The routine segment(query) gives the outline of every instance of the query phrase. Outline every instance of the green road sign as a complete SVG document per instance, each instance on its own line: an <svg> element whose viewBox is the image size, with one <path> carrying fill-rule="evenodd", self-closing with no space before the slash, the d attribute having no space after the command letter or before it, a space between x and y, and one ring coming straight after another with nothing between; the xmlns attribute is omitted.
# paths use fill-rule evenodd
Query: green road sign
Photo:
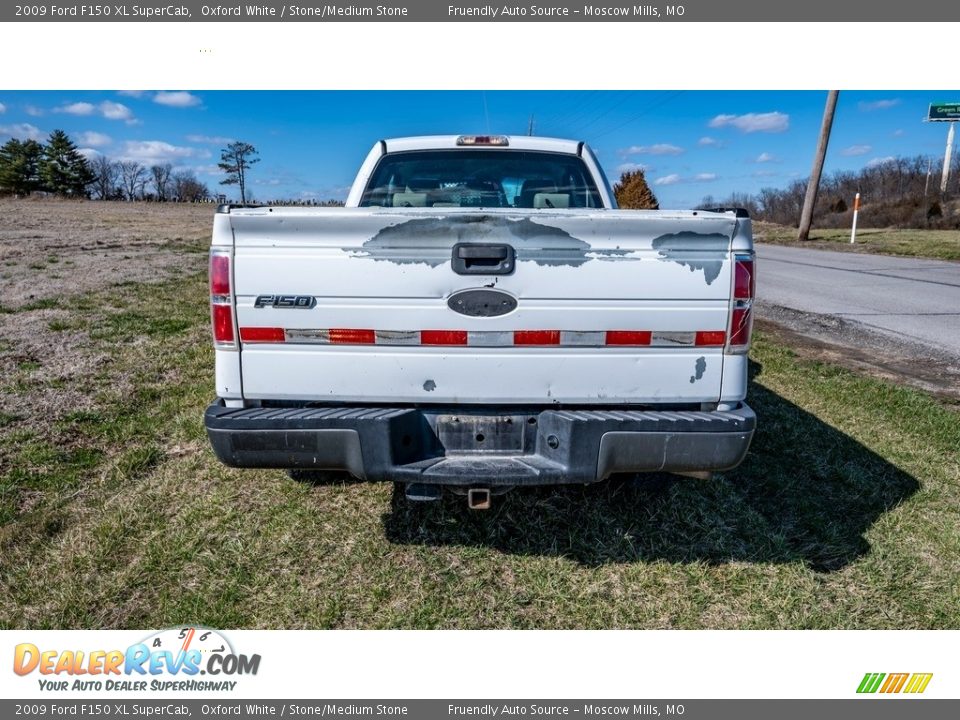
<svg viewBox="0 0 960 720"><path fill-rule="evenodd" d="M929 107L928 117L928 121L960 121L960 103L931 103Z"/></svg>

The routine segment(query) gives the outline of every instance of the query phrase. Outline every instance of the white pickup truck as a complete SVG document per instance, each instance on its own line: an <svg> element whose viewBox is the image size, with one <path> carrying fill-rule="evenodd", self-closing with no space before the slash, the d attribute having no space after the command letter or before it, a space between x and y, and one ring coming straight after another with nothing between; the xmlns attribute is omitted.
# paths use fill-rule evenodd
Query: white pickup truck
<svg viewBox="0 0 960 720"><path fill-rule="evenodd" d="M745 400L755 265L750 221L744 211L620 211L593 151L582 142L514 136L438 136L385 140L373 145L342 208L222 206L215 217L210 262L210 292L218 399L206 410L205 425L217 457L230 466L345 471L360 479L401 482L411 500L437 499L444 488L461 491L474 509L489 507L491 494L520 485L600 482L612 474L663 471L698 476L738 466L748 449L757 419Z"/></svg>

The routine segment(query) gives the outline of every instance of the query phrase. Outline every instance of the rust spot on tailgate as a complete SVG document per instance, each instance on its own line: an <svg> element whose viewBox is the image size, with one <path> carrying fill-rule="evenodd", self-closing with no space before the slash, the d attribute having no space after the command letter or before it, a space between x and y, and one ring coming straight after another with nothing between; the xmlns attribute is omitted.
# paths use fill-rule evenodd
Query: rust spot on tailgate
<svg viewBox="0 0 960 720"><path fill-rule="evenodd" d="M598 256L623 255L628 251L618 249L604 250L593 249L590 244L571 235L561 228L536 222L526 217L510 217L479 214L475 215L417 218L384 228L364 244L358 255L375 260L401 264L421 263L436 267L448 262L453 245L462 242L510 242L516 239L525 242L515 249L517 261L531 261L543 266L579 266Z"/></svg>
<svg viewBox="0 0 960 720"><path fill-rule="evenodd" d="M695 367L695 375L690 376L690 383L692 384L701 379L702 379L706 369L706 364L705 357L701 356L696 360Z"/></svg>
<svg viewBox="0 0 960 720"><path fill-rule="evenodd" d="M662 260L676 262L690 268L692 273L702 269L707 285L711 284L719 275L729 250L730 238L720 233L700 233L689 231L683 231L659 236L652 241L652 247L657 250Z"/></svg>

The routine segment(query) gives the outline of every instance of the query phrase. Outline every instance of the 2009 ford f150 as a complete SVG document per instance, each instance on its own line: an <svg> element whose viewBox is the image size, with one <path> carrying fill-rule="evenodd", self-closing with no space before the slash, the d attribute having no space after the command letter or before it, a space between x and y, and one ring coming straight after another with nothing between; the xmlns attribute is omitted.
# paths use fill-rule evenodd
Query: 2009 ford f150
<svg viewBox="0 0 960 720"><path fill-rule="evenodd" d="M745 403L754 278L751 222L743 211L620 211L594 154L584 143L535 137L443 136L383 140L374 146L359 171L344 208L222 207L215 218L210 263L210 288L218 399L206 411L205 422L214 450L223 463L239 467L344 470L361 479L403 482L411 499L434 499L443 486L469 492L471 507L486 507L492 492L517 485L595 482L619 472L666 471L696 475L733 468L745 458L756 417Z"/></svg>

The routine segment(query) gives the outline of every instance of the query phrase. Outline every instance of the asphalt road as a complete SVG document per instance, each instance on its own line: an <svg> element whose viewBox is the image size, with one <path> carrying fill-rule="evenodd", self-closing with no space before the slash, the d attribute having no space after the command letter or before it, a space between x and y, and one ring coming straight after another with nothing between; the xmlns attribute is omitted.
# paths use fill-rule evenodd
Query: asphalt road
<svg viewBox="0 0 960 720"><path fill-rule="evenodd" d="M919 343L960 359L960 263L855 253L848 253L758 244L757 295L759 314L763 316L765 306L773 305L807 313L834 316L860 324L866 328L904 341Z"/></svg>

